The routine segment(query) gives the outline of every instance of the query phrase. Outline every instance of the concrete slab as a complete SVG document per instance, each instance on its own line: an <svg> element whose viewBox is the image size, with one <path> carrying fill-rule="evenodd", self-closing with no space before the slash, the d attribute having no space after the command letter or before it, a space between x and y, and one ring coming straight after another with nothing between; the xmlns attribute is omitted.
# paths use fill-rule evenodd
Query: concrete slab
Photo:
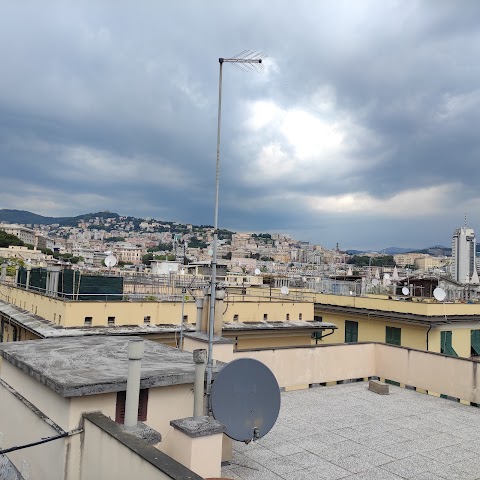
<svg viewBox="0 0 480 480"><path fill-rule="evenodd" d="M71 397L126 390L126 385L128 369L127 346L129 340L137 337L86 337L38 340L0 344L0 356L50 388L63 397ZM142 362L141 381L141 388L193 383L195 366L192 353L186 352L151 341L145 340L145 350ZM215 367L215 375L220 367Z"/></svg>
<svg viewBox="0 0 480 480"><path fill-rule="evenodd" d="M268 479L309 479L393 480L406 479L480 479L480 412L478 408L392 386L388 396L373 395L368 389L368 382L363 382L283 393L279 418L271 432L255 443L247 445L234 441L232 463L221 470L224 477L243 480Z"/></svg>

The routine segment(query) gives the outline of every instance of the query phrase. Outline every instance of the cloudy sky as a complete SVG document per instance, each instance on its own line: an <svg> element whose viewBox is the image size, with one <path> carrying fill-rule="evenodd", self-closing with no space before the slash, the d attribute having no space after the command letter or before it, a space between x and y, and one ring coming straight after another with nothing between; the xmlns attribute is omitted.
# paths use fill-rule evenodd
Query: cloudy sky
<svg viewBox="0 0 480 480"><path fill-rule="evenodd" d="M423 247L449 243L454 229L463 224L466 211L469 225L480 231L480 3L476 0L375 0L277 0L85 1L67 2L3 0L0 4L0 159L1 171L0 208L22 209L49 216L77 215L102 210L130 215L199 224L213 224L219 57L230 57L248 48L268 54L263 73L243 72L231 65L224 66L219 226L237 231L280 232L331 248L338 242L342 248Z"/></svg>

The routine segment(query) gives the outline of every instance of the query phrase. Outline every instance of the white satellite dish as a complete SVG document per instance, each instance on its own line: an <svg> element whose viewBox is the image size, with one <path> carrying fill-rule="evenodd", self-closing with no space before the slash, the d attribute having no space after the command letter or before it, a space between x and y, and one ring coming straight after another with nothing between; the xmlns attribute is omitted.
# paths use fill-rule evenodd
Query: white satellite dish
<svg viewBox="0 0 480 480"><path fill-rule="evenodd" d="M437 301L443 301L446 297L446 293L442 288L438 287L436 287L433 293L434 297Z"/></svg>
<svg viewBox="0 0 480 480"><path fill-rule="evenodd" d="M111 255L108 255L104 260L105 265L109 268L113 267L117 264L117 260L115 256Z"/></svg>
<svg viewBox="0 0 480 480"><path fill-rule="evenodd" d="M289 288L286 286L282 286L280 290L280 293L284 295L288 295L289 291Z"/></svg>
<svg viewBox="0 0 480 480"><path fill-rule="evenodd" d="M307 281L306 277L302 277L302 281L305 282Z"/></svg>
<svg viewBox="0 0 480 480"><path fill-rule="evenodd" d="M209 256L213 256L213 250L211 249L209 249L207 253L208 253Z"/></svg>
<svg viewBox="0 0 480 480"><path fill-rule="evenodd" d="M405 285L402 289L402 294L405 295L409 295L410 291L409 292L409 287L408 289Z"/></svg>
<svg viewBox="0 0 480 480"><path fill-rule="evenodd" d="M387 280L391 279L390 278L390 274L389 273L385 273L384 275L384 279Z"/></svg>
<svg viewBox="0 0 480 480"><path fill-rule="evenodd" d="M256 276L257 275L260 275L261 273L260 269L256 268L254 272Z"/></svg>
<svg viewBox="0 0 480 480"><path fill-rule="evenodd" d="M375 278L372 280L372 285L375 286L377 286L379 284L379 280Z"/></svg>

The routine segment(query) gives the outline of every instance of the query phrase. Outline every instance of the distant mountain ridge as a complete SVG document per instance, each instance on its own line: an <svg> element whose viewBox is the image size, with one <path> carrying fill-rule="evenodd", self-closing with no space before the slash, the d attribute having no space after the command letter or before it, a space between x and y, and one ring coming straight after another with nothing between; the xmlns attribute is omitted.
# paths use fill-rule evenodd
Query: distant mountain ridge
<svg viewBox="0 0 480 480"><path fill-rule="evenodd" d="M0 223L27 224L37 224L44 225L57 224L68 226L76 226L80 220L88 220L92 218L99 217L118 218L121 216L116 213L106 211L94 213L85 214L74 217L47 217L23 210L5 209L0 209Z"/></svg>

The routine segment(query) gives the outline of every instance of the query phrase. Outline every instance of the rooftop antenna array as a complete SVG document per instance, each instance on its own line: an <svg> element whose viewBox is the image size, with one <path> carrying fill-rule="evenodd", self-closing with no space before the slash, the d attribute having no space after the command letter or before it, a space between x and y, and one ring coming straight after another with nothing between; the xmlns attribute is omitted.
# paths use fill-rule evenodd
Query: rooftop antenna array
<svg viewBox="0 0 480 480"><path fill-rule="evenodd" d="M215 313L215 301L217 285L216 273L217 265L218 220L219 202L220 147L221 141L221 117L223 64L228 63L232 64L241 70L248 71L252 70L259 73L263 68L263 60L268 56L259 51L245 50L229 58L219 58L219 74L217 130L216 161L216 176L214 220L213 241L212 258L211 263L210 308L208 320L208 336L207 369L206 367L207 376L206 387L207 399L211 404L211 395L213 364L213 344Z"/></svg>

